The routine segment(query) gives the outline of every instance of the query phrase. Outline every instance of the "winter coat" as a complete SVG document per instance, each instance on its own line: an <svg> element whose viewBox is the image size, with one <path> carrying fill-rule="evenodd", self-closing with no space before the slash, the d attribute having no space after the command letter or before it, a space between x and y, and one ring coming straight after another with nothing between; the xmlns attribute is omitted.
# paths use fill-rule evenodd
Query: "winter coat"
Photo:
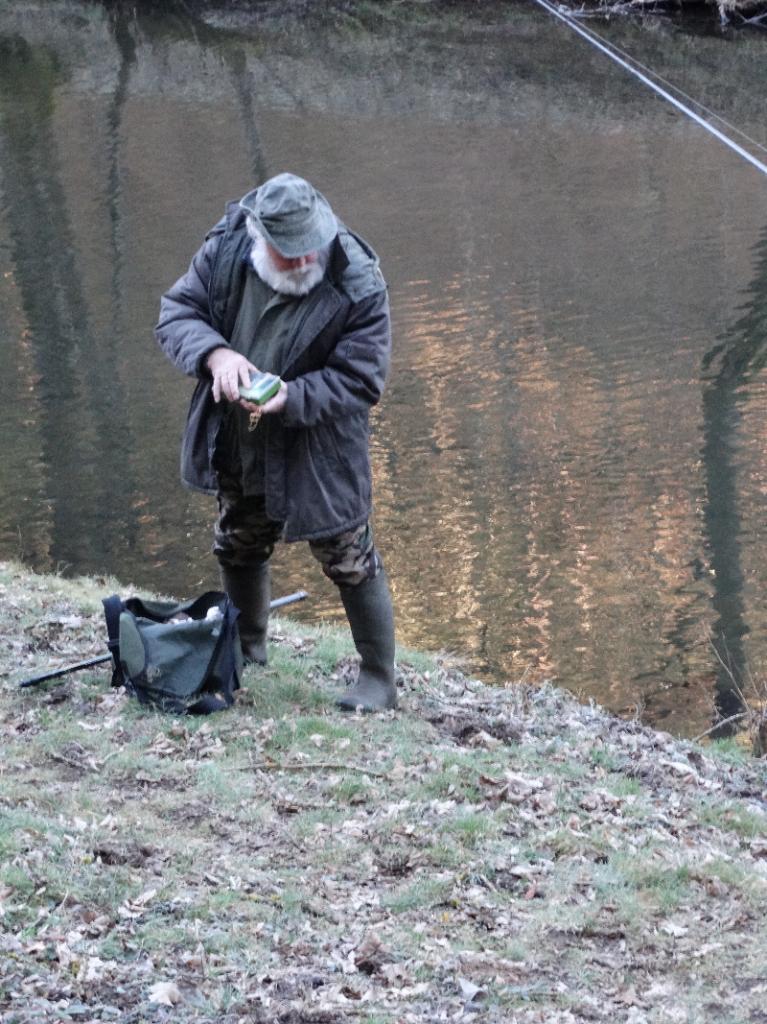
<svg viewBox="0 0 767 1024"><path fill-rule="evenodd" d="M284 523L284 536L287 541L336 536L365 522L371 512L371 477L369 457L369 410L381 397L388 370L391 345L390 318L386 287L373 249L339 222L339 234L333 243L325 279L302 300L306 306L291 343L283 353L278 373L288 384L286 405L281 413L264 416L260 427L266 431L266 511L270 519ZM247 259L252 244L245 229L245 216L236 203L231 203L224 219L212 229L187 271L162 298L156 336L163 351L175 365L198 380L191 401L182 443L181 476L186 487L216 493L215 453L226 402L215 403L212 396L212 380L204 362L212 349L229 343L246 275L254 272Z"/></svg>

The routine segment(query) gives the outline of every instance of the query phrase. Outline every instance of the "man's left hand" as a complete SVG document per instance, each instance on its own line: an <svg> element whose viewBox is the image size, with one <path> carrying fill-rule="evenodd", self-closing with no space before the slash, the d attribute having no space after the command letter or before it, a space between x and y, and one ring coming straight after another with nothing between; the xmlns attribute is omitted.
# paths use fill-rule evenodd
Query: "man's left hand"
<svg viewBox="0 0 767 1024"><path fill-rule="evenodd" d="M275 414L282 411L287 401L287 384L283 381L277 394L262 405L256 405L245 400L240 401L241 406L251 412L258 411L263 415Z"/></svg>

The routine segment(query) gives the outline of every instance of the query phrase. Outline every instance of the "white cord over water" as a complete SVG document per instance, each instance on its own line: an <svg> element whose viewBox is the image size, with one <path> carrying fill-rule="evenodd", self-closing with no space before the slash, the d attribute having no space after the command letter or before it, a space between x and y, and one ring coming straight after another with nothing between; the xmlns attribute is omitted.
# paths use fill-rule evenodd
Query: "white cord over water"
<svg viewBox="0 0 767 1024"><path fill-rule="evenodd" d="M752 147L767 154L767 147L719 114L709 108L700 101L691 96L677 85L667 79L656 70L650 68L616 44L613 40L608 41L591 27L586 30L591 36L608 46L614 52L621 56L633 66L643 71L650 77L666 86L678 96L686 100L696 108L721 124L732 133L736 134L746 141Z"/></svg>
<svg viewBox="0 0 767 1024"><path fill-rule="evenodd" d="M545 0L533 0L537 4L566 25L615 62L636 77L664 99L717 138L758 170L767 176L767 165L759 160L733 140L687 106L617 54L592 33L580 26L574 19Z"/></svg>

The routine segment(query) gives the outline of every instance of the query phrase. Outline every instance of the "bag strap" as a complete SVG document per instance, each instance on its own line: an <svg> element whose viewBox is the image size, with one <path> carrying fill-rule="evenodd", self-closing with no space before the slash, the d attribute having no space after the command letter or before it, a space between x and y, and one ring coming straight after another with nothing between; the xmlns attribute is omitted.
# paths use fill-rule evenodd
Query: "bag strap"
<svg viewBox="0 0 767 1024"><path fill-rule="evenodd" d="M120 659L119 636L119 620L124 607L122 600L115 594L102 600L105 615L108 637L108 647L113 659L113 673L111 683L113 687L123 686L125 682Z"/></svg>
<svg viewBox="0 0 767 1024"><path fill-rule="evenodd" d="M197 701L186 709L186 714L197 715L206 715L232 706L234 702L234 691L240 687L235 656L235 644L239 643L239 637L235 625L240 612L226 596L224 603L222 625L206 678L203 683L203 689L217 661L222 650L226 658L218 667L220 676L226 688L219 695L205 694Z"/></svg>

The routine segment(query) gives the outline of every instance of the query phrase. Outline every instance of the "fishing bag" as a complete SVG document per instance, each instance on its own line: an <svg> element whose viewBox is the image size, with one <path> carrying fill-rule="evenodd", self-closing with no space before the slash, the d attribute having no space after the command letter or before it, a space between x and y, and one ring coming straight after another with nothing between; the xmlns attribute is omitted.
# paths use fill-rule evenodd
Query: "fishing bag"
<svg viewBox="0 0 767 1024"><path fill-rule="evenodd" d="M108 636L108 646L114 661L112 685L123 686L142 703L176 714L209 714L233 705L234 691L239 688L243 664L237 625L238 611L223 592L210 591L191 601L177 603L131 598L123 602L116 594L103 600Z"/></svg>

